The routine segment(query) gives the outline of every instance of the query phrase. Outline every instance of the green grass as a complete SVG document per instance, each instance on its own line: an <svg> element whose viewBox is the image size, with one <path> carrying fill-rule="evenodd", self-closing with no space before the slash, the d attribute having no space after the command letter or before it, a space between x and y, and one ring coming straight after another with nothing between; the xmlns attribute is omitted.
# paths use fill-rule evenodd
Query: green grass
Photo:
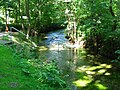
<svg viewBox="0 0 120 90"><path fill-rule="evenodd" d="M21 68L18 64L20 60L21 59L17 57L12 50L13 49L11 49L7 47L8 46L0 45L0 90L36 90L37 86L36 88L37 83L34 79L33 81L33 78L29 76L25 76L24 73L23 73Z"/></svg>
<svg viewBox="0 0 120 90"><path fill-rule="evenodd" d="M34 62L36 61L34 59L30 61L30 59L28 60L24 58L20 58L20 56L18 56L14 49L4 45L0 45L0 90L57 90L69 90L64 81L63 81L58 73L59 72L54 65L50 65L46 63L45 65L41 64L42 68L41 69L38 67L33 65L40 65ZM50 76L56 80L48 80Z"/></svg>

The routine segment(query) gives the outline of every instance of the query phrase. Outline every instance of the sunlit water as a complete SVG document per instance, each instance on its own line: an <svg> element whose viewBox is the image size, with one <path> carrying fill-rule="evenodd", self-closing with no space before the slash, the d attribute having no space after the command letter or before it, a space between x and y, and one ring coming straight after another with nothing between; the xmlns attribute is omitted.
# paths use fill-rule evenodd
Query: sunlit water
<svg viewBox="0 0 120 90"><path fill-rule="evenodd" d="M105 63L109 60L101 57L97 57L88 53L87 52L85 49L79 49L71 48L67 46L66 47L66 42L69 42L65 38L64 30L60 30L58 31L51 32L47 34L46 35L44 41L42 41L43 45L39 47L39 58L42 59L50 60L54 60L58 63L58 67L62 70L63 76L67 82L68 84L71 88L71 90L106 90L109 88L107 87L114 88L110 83L110 85L105 83L106 82L111 82L110 80L106 79L106 77L111 75L111 72L108 71L112 68L112 65L109 63ZM115 90L117 90L116 88Z"/></svg>

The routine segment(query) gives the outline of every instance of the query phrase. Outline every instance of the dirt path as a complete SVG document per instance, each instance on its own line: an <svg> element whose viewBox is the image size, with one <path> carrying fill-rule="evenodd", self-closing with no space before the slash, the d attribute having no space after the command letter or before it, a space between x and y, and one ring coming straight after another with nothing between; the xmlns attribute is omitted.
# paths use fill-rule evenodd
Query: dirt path
<svg viewBox="0 0 120 90"><path fill-rule="evenodd" d="M0 32L0 44L9 44L13 42L10 40L12 37L8 31L8 33L6 32ZM9 38L10 38L10 39L9 40Z"/></svg>

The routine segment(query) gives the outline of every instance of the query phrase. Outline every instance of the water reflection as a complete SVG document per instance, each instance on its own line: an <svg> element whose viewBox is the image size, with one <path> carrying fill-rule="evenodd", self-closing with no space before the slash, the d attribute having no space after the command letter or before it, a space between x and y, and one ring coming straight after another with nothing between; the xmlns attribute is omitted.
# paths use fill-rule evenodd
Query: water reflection
<svg viewBox="0 0 120 90"><path fill-rule="evenodd" d="M74 48L67 47L66 44L67 40L64 37L66 36L62 33L64 33L64 30L60 30L62 31L52 32L50 33L45 36L46 39L42 42L45 43L45 46L40 46L39 49L40 53L39 51L39 56L40 60L42 58L49 60L56 60L57 64L58 62L58 67L63 70L63 77L67 79L66 80L70 83L67 83L71 86L73 87L71 88L78 88L76 87L73 85L72 86L72 81L76 80L75 79L75 73L74 73L76 69L76 65L79 54L80 51ZM45 58L43 57L44 55L45 57Z"/></svg>
<svg viewBox="0 0 120 90"><path fill-rule="evenodd" d="M104 90L108 89L109 84L105 86L105 83L103 86L102 82L104 83L106 80L106 76L110 76L111 74L112 73L108 70L112 68L112 65L104 62L101 62L101 60L103 61L107 61L107 59L100 58L96 57L95 56L88 53L87 52L85 49L78 49L67 47L66 44L67 40L63 37L65 37L63 33L64 33L64 30L60 30L60 31L48 33L45 37L45 40L42 42L46 44L44 46L39 46L39 58L41 59L52 60L56 60L57 64L58 62L58 67L63 70L63 76L66 80L71 88L71 90Z"/></svg>

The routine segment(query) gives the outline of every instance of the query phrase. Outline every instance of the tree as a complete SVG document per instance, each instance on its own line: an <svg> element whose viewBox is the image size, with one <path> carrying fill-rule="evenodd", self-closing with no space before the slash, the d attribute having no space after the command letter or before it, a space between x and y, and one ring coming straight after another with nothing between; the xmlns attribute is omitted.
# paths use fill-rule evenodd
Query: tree
<svg viewBox="0 0 120 90"><path fill-rule="evenodd" d="M28 20L27 24L28 24L27 28L28 26L27 34L27 38L26 36L27 40L29 38L30 28L30 18L29 5L29 0L25 0L26 11L26 15Z"/></svg>

